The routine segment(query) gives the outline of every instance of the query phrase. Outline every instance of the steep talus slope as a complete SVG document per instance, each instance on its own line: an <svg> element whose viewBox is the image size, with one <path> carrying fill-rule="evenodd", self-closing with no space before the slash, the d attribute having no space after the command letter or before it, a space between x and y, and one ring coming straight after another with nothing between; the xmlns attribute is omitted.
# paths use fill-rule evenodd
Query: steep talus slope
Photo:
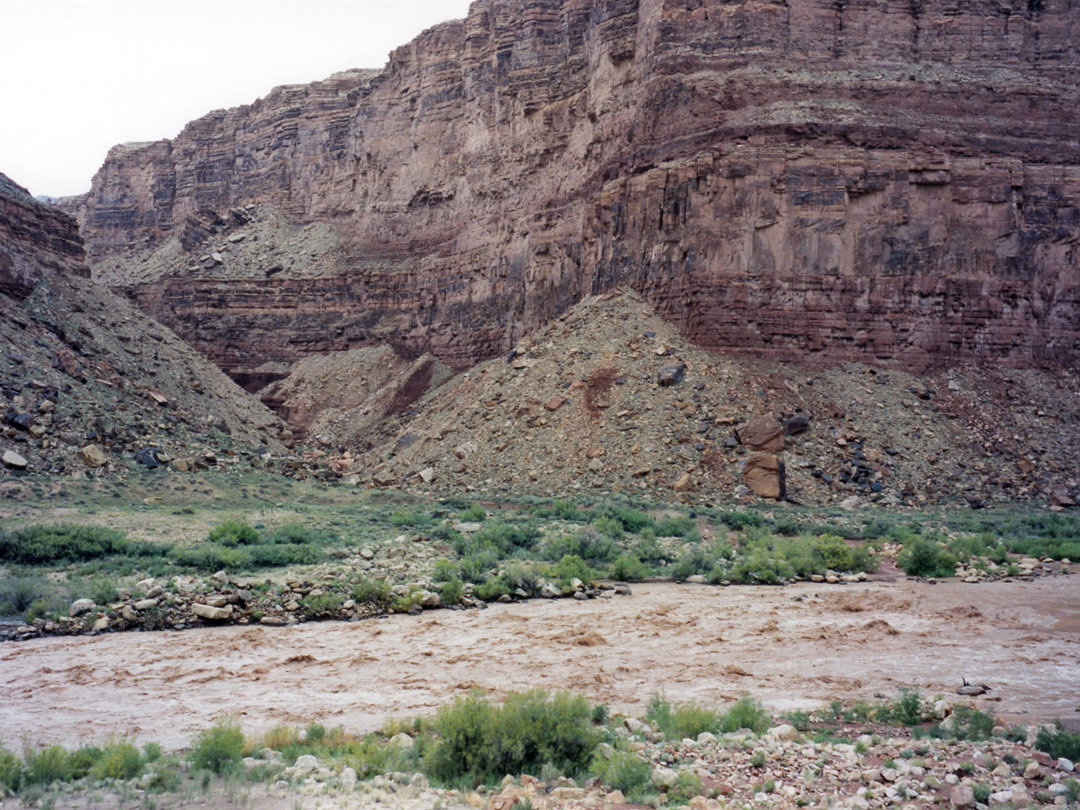
<svg viewBox="0 0 1080 810"><path fill-rule="evenodd" d="M242 461L282 448L276 438L285 426L267 409L171 332L125 301L89 279L75 222L62 212L37 202L24 190L0 175L0 256L11 256L16 283L0 287L0 452L4 474L99 474L119 472L138 464L155 466L179 459L178 468L190 469L221 461ZM23 491L19 482L7 482L0 494L16 496Z"/></svg>
<svg viewBox="0 0 1080 810"><path fill-rule="evenodd" d="M460 374L411 405L410 412L381 421L384 438L369 450L329 422L322 425L331 446L345 445L350 452L328 459L331 466L361 485L397 486L459 492L466 488L495 497L501 492L547 495L623 492L701 500L747 496L747 471L763 458L784 462L787 497L802 503L841 502L849 498L886 504L979 503L1074 498L1080 485L1080 377L1074 372L960 366L922 377L850 362L823 371L711 352L689 342L635 292L619 291L586 299L520 343L509 357L493 359ZM685 365L682 380L668 386L660 383L660 371ZM750 425L773 425L776 436Z"/></svg>
<svg viewBox="0 0 1080 810"><path fill-rule="evenodd" d="M821 363L855 360L917 371L974 359L1022 367L1073 365L1080 354L1080 62L1080 15L1068 0L834 4L811 0L477 0L467 18L431 29L395 52L382 73L349 72L309 86L280 88L249 107L216 112L190 124L175 140L115 148L84 198L67 202L80 218L95 274L121 288L229 372L242 375L268 362L287 364L313 353L388 343L410 357L428 351L458 369L499 353L586 295L629 284L697 343L773 359ZM280 232L231 243L251 209L290 224ZM333 232L289 247L290 233L316 222ZM145 271L167 255L165 275Z"/></svg>

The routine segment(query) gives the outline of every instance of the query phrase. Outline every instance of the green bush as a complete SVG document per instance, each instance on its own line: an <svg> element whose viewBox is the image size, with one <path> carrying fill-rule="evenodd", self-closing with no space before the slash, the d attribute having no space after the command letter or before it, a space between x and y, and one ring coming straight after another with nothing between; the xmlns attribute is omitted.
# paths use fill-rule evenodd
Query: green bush
<svg viewBox="0 0 1080 810"><path fill-rule="evenodd" d="M720 512L717 516L718 520L723 524L732 529L738 531L753 527L759 527L765 525L765 518L757 512L738 510Z"/></svg>
<svg viewBox="0 0 1080 810"><path fill-rule="evenodd" d="M581 558L574 555L566 555L557 563L551 567L551 574L564 589L569 587L574 579L578 579L587 585L591 584L596 577L596 572L585 563Z"/></svg>
<svg viewBox="0 0 1080 810"><path fill-rule="evenodd" d="M937 541L921 536L913 536L904 542L904 546L898 558L898 565L908 576L943 577L953 576L955 572L956 558L941 547Z"/></svg>
<svg viewBox="0 0 1080 810"><path fill-rule="evenodd" d="M590 513L567 501L557 500L541 504L535 504L529 509L535 516L547 519L556 519L571 522L583 523L591 519Z"/></svg>
<svg viewBox="0 0 1080 810"><path fill-rule="evenodd" d="M1035 748L1048 754L1055 759L1064 757L1075 762L1080 761L1080 732L1069 732L1059 725L1053 729L1041 728L1035 740Z"/></svg>
<svg viewBox="0 0 1080 810"><path fill-rule="evenodd" d="M262 543L272 545L304 545L317 546L333 544L340 542L340 536L331 531L317 529L300 523L289 523L264 533L261 538Z"/></svg>
<svg viewBox="0 0 1080 810"><path fill-rule="evenodd" d="M599 741L599 734L590 722L591 708L584 698L563 693L549 694L541 690L510 694L502 706L496 706L477 694L466 696L439 711L434 722L437 742L423 765L430 775L444 783L459 783L470 780L497 780L508 774L536 774L548 763L567 774L579 774L586 768Z"/></svg>
<svg viewBox="0 0 1080 810"><path fill-rule="evenodd" d="M123 533L115 529L75 524L55 524L30 526L8 532L0 532L0 558L10 563L29 564L45 564L79 562L128 553L130 545Z"/></svg>
<svg viewBox="0 0 1080 810"><path fill-rule="evenodd" d="M679 515L667 518L655 524L654 532L659 537L677 537L689 539L693 542L699 539L696 523L693 519L685 515Z"/></svg>
<svg viewBox="0 0 1080 810"><path fill-rule="evenodd" d="M30 784L47 785L57 781L67 781L71 779L72 770L70 756L65 749L57 745L52 745L35 752L27 752L24 757L25 763L25 781Z"/></svg>
<svg viewBox="0 0 1080 810"><path fill-rule="evenodd" d="M210 543L230 548L242 545L257 545L260 541L260 536L257 530L245 522L234 520L227 520L211 530L208 537Z"/></svg>
<svg viewBox="0 0 1080 810"><path fill-rule="evenodd" d="M18 791L23 783L24 775L24 770L22 762L19 757L0 744L0 785L13 793Z"/></svg>
<svg viewBox="0 0 1080 810"><path fill-rule="evenodd" d="M462 557L485 551L492 552L504 559L519 550L529 550L534 548L540 536L539 530L534 525L519 525L504 523L490 523L483 526L480 531L467 535L459 535L454 543L455 551Z"/></svg>
<svg viewBox="0 0 1080 810"><path fill-rule="evenodd" d="M334 592L327 592L317 595L309 594L302 599L301 606L304 615L309 618L324 617L332 617L340 610L345 600L342 595Z"/></svg>
<svg viewBox="0 0 1080 810"><path fill-rule="evenodd" d="M620 551L618 544L609 536L589 529L582 533L573 535L564 535L546 542L540 549L540 556L545 560L556 561L567 555L577 556L593 565L603 565L609 563L619 555Z"/></svg>
<svg viewBox="0 0 1080 810"><path fill-rule="evenodd" d="M417 510L398 509L391 513L389 520L390 524L394 526L401 527L424 528L431 525L434 521L430 513Z"/></svg>
<svg viewBox="0 0 1080 810"><path fill-rule="evenodd" d="M116 740L106 744L99 759L91 766L90 775L97 779L132 779L141 774L144 763L143 759L138 750L129 740Z"/></svg>
<svg viewBox="0 0 1080 810"><path fill-rule="evenodd" d="M281 544L279 545L264 545L252 547L249 551L249 566L259 568L266 568L299 565L312 565L321 562L326 558L322 549L315 545L307 544Z"/></svg>
<svg viewBox="0 0 1080 810"><path fill-rule="evenodd" d="M353 587L351 594L352 599L358 603L370 603L383 610L388 609L393 599L392 588L391 584L385 579L375 580L363 578Z"/></svg>
<svg viewBox="0 0 1080 810"><path fill-rule="evenodd" d="M757 734L763 733L771 726L771 717L759 702L748 697L742 697L729 710L722 715L720 728L721 732L730 732L742 729L748 729Z"/></svg>
<svg viewBox="0 0 1080 810"><path fill-rule="evenodd" d="M233 720L220 720L212 727L199 733L192 745L189 754L189 759L195 769L205 770L220 774L242 760L244 746L244 737L238 723Z"/></svg>
<svg viewBox="0 0 1080 810"><path fill-rule="evenodd" d="M483 522L487 517L487 512L485 508L478 504L473 504L459 513L459 520L463 522Z"/></svg>
<svg viewBox="0 0 1080 810"><path fill-rule="evenodd" d="M100 761L104 754L101 748L92 745L88 745L71 752L69 760L72 780L77 780L89 775L94 766Z"/></svg>
<svg viewBox="0 0 1080 810"><path fill-rule="evenodd" d="M646 529L641 534L639 541L631 548L631 552L643 562L649 565L661 565L672 561L673 557L657 540L651 529Z"/></svg>
<svg viewBox="0 0 1080 810"><path fill-rule="evenodd" d="M877 713L880 722L893 722L909 726L918 725L921 721L921 699L918 689L902 689L900 698L894 703L883 705Z"/></svg>
<svg viewBox="0 0 1080 810"><path fill-rule="evenodd" d="M490 550L482 550L463 556L458 565L458 574L463 581L478 584L486 582L490 576L490 572L498 566L499 558L495 552Z"/></svg>
<svg viewBox="0 0 1080 810"><path fill-rule="evenodd" d="M623 524L615 518L609 516L605 516L596 519L592 524L591 528L600 535L605 536L613 541L618 541L623 539L625 531Z"/></svg>
<svg viewBox="0 0 1080 810"><path fill-rule="evenodd" d="M628 582L639 582L650 576L650 569L637 557L631 554L622 554L612 563L609 573L613 579Z"/></svg>
<svg viewBox="0 0 1080 810"><path fill-rule="evenodd" d="M464 585L460 579L454 578L443 583L439 590L439 596L443 603L447 605L454 605L460 603L461 599L464 594Z"/></svg>
<svg viewBox="0 0 1080 810"><path fill-rule="evenodd" d="M615 507L604 509L605 515L618 521L626 532L637 534L647 528L653 528L654 520L645 512L625 507Z"/></svg>
<svg viewBox="0 0 1080 810"><path fill-rule="evenodd" d="M84 591L85 596L91 599L98 605L109 605L119 600L119 592L114 582L108 579L99 578L91 580L85 584Z"/></svg>
<svg viewBox="0 0 1080 810"><path fill-rule="evenodd" d="M676 582L681 582L695 575L706 575L721 562L736 556L734 550L729 543L712 543L708 546L698 546L687 549L673 564L667 567L666 571Z"/></svg>
<svg viewBox="0 0 1080 810"><path fill-rule="evenodd" d="M178 566L194 569L205 572L215 572L220 570L235 571L251 567L251 552L250 548L228 547L205 543L195 547L174 549L172 556L174 561Z"/></svg>
<svg viewBox="0 0 1080 810"><path fill-rule="evenodd" d="M720 728L721 718L716 711L692 704L681 704L673 707L662 695L653 695L646 710L646 720L657 725L667 739L676 740L687 738L696 739L698 735L706 731L715 732Z"/></svg>
<svg viewBox="0 0 1080 810"><path fill-rule="evenodd" d="M593 763L592 774L613 790L619 790L628 797L639 797L651 784L651 766L631 751L616 751L606 759L598 756Z"/></svg>
<svg viewBox="0 0 1080 810"><path fill-rule="evenodd" d="M0 580L0 614L14 615L24 613L37 600L46 597L49 591L49 585L42 576L8 576Z"/></svg>

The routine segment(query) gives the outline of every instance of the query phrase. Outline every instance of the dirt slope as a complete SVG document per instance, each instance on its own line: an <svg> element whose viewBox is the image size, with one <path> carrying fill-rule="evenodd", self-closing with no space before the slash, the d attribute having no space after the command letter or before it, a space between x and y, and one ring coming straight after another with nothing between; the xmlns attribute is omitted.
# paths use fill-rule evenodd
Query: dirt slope
<svg viewBox="0 0 1080 810"><path fill-rule="evenodd" d="M748 443L748 421L769 413L789 428L777 456L785 463L788 497L800 502L821 503L851 498L903 504L1032 500L1045 504L1055 493L1076 492L1080 445L1080 378L1074 373L967 366L923 377L851 363L822 371L735 358L695 347L633 291L591 297L520 343L510 357L489 361L457 376L412 405L415 417L402 419L398 433L351 465L364 484L423 487L422 471L437 489L528 492L547 495L617 491L687 498L720 499L749 494L742 486L748 458L776 453L776 443L761 453ZM658 381L663 368L686 366L681 382L666 387Z"/></svg>

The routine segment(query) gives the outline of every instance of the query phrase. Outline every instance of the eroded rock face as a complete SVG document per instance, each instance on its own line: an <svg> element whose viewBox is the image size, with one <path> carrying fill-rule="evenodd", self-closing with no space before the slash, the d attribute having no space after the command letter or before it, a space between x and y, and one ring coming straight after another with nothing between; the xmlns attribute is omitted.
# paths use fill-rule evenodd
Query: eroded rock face
<svg viewBox="0 0 1080 810"><path fill-rule="evenodd" d="M1021 2L830 4L809 0L750 2L643 0L477 0L466 19L435 27L393 53L382 73L349 72L309 86L281 88L248 107L213 113L190 124L175 140L114 148L85 199L68 202L79 213L96 274L121 287L233 374L325 351L388 343L410 356L428 351L457 368L508 350L518 338L588 294L630 284L700 344L784 360L831 362L856 359L917 370L971 358L1017 365L1074 363L1080 352L1080 94L1077 90L1080 18L1064 0ZM330 223L341 239L321 254L253 254L246 275L223 271L248 242L227 243L234 215L250 204L274 208L295 223ZM152 255L172 256L169 274L132 284L123 267Z"/></svg>
<svg viewBox="0 0 1080 810"><path fill-rule="evenodd" d="M89 278L82 241L73 220L55 208L39 203L22 187L0 173L0 293L16 300L23 300L35 289L44 268Z"/></svg>

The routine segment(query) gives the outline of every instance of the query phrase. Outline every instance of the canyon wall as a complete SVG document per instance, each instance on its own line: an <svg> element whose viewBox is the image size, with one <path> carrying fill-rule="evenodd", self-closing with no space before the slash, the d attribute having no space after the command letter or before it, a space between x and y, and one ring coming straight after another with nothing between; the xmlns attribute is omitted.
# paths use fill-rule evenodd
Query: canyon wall
<svg viewBox="0 0 1080 810"><path fill-rule="evenodd" d="M476 0L466 19L437 26L392 53L382 72L351 71L311 85L279 88L250 106L213 113L192 123L174 140L116 147L85 196L66 204L79 216L95 276L119 288L236 376L319 352L386 343L411 356L427 351L460 368L498 353L587 294L632 285L697 343L777 359L825 363L860 360L917 370L971 359L1025 366L1075 364L1080 355L1080 59L1080 11L1068 0L822 2L799 0ZM296 225L329 224L337 238L321 255L274 243L271 253L246 252L244 211L273 209ZM135 277L129 268L155 266L160 270Z"/></svg>
<svg viewBox="0 0 1080 810"><path fill-rule="evenodd" d="M33 292L41 278L43 270L51 270L89 278L90 273L76 223L69 217L52 207L38 203L27 190L0 173L0 293L16 300L23 300Z"/></svg>

